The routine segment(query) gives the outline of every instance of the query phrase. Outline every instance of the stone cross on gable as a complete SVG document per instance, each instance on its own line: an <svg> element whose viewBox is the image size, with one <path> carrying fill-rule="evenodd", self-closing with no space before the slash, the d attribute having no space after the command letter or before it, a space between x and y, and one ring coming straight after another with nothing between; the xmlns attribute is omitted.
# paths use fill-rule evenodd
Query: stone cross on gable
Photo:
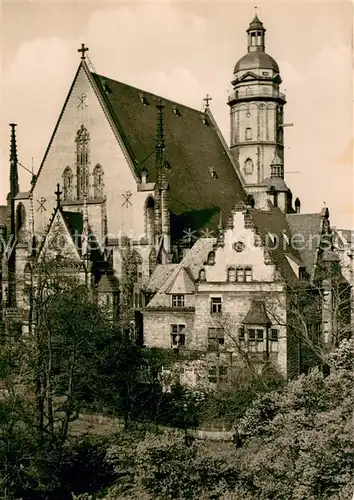
<svg viewBox="0 0 354 500"><path fill-rule="evenodd" d="M81 53L81 59L84 60L85 58L85 52L87 52L89 50L85 45L83 42L81 45L81 48L77 49L79 50L77 51Z"/></svg>
<svg viewBox="0 0 354 500"><path fill-rule="evenodd" d="M206 104L205 105L207 109L209 106L209 101L213 100L212 99L212 98L208 93L204 99L203 97L203 102L204 100Z"/></svg>

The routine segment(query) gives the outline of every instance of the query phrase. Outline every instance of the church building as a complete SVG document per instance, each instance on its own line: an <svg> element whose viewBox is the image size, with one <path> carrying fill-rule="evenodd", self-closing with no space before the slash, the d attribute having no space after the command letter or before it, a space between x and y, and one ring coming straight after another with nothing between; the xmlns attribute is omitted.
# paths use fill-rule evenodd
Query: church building
<svg viewBox="0 0 354 500"><path fill-rule="evenodd" d="M17 322L25 331L28 326L23 288L26 274L49 253L58 257L58 266L63 265L62 256L70 256L72 269L110 308L114 318L118 318L122 276L124 272L123 253L128 241L136 256L137 264L134 303L142 340L146 346L207 351L216 347L226 350L230 359L248 350L261 368L270 363L284 377L299 372L306 363L299 353L299 342L289 332L289 288L317 283L319 269L339 260L332 248L328 209L324 208L317 214L300 214L300 200L294 201L284 178L284 111L286 97L279 89L282 82L278 65L266 51L266 31L256 14L247 31L247 53L235 64L228 103L230 110L230 147L225 141L212 115L207 96L203 112L90 71L86 56L87 48L82 43L80 62L38 172L26 192L20 191L18 179L18 151L21 128L11 123L10 166L10 187L6 206L0 207L0 230L2 237L1 297L4 323ZM317 238L317 244L295 248L291 238L298 233ZM330 333L321 312L312 327L328 337ZM225 366L213 366L213 381L225 376ZM330 242L324 251L320 245Z"/></svg>

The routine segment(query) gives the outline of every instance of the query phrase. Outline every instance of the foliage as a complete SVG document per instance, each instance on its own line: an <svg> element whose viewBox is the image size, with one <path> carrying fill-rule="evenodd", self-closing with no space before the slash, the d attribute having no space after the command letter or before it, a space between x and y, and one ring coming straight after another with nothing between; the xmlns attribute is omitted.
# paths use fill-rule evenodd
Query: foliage
<svg viewBox="0 0 354 500"><path fill-rule="evenodd" d="M340 360L351 358L354 354L353 347L349 356L347 343L340 347L336 355L332 373L326 378L320 371L313 371L289 383L283 390L258 398L239 424L238 432L246 438L243 453L241 472L246 491L258 498L289 499L299 500L305 498L310 500L340 495L340 491L352 485L352 466L354 458L353 416L352 411L354 401L353 368L349 363L340 362L341 370L334 370L335 364Z"/></svg>
<svg viewBox="0 0 354 500"><path fill-rule="evenodd" d="M179 500L201 498L200 495L209 494L204 498L218 498L225 490L236 482L237 473L232 466L227 465L224 460L200 444L193 442L190 446L186 446L185 436L181 432L169 431L160 435L147 433L145 438L138 443L128 454L120 446L116 445L110 450L109 459L114 461L116 465L116 472L123 470L122 463L129 463L130 471L130 480L134 492L141 491L155 499L168 499Z"/></svg>
<svg viewBox="0 0 354 500"><path fill-rule="evenodd" d="M134 319L133 298L134 286L137 282L137 275L138 257L136 253L128 241L122 253L122 268L123 272L121 282L120 307L120 325L123 331L129 331L130 326Z"/></svg>

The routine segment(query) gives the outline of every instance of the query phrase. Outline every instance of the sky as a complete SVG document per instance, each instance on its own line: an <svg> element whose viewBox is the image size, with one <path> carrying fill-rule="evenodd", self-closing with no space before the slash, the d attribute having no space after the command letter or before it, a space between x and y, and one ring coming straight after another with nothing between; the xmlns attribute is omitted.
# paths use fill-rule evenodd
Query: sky
<svg viewBox="0 0 354 500"><path fill-rule="evenodd" d="M1 155L0 204L4 204L8 190L10 121L17 123L18 156L21 163L29 169L38 170L80 60L77 50L83 41L89 48L88 56L96 72L199 109L203 109L203 98L207 93L212 96L210 108L225 138L229 144L229 108L226 104L236 61L247 52L246 30L254 15L255 2L223 1L118 2L30 1L2 0L0 7L1 48L0 103L1 107L0 144ZM306 2L300 1L258 2L257 12L266 29L266 51L278 61L283 82L281 91L286 92L285 121L295 125L285 129L285 180L295 196L300 198L302 213L319 212L325 204L329 207L331 223L338 228L354 228L353 159L353 97L352 43L353 5L348 1ZM30 173L20 169L20 187L23 192L29 189Z"/></svg>

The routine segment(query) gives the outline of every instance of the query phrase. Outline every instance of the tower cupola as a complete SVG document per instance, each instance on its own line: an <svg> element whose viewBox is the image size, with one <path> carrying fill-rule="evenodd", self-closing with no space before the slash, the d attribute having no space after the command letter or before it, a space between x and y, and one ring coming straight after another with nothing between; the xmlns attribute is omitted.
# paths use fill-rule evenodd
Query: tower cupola
<svg viewBox="0 0 354 500"><path fill-rule="evenodd" d="M264 52L265 48L265 34L266 30L263 26L263 24L258 18L256 13L254 18L250 24L247 30L248 36L248 52Z"/></svg>
<svg viewBox="0 0 354 500"><path fill-rule="evenodd" d="M270 177L273 178L279 178L283 179L284 177L284 167L283 162L278 154L276 153L270 165L271 167L271 173Z"/></svg>

